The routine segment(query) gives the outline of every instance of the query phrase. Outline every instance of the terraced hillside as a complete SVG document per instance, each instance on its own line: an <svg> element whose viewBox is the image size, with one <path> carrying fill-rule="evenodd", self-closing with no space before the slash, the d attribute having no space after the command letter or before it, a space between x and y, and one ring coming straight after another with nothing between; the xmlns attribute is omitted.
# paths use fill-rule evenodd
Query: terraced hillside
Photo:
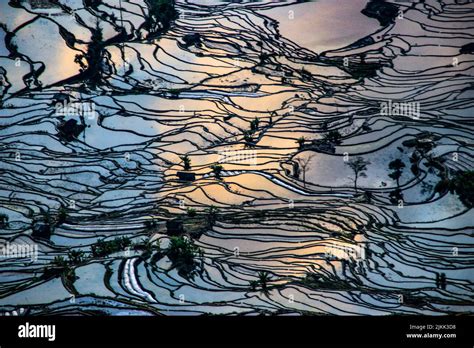
<svg viewBox="0 0 474 348"><path fill-rule="evenodd" d="M3 254L0 260L0 311L6 315L73 314L137 315L262 314L352 314L361 315L474 313L473 163L474 65L474 3L460 0L412 1L323 0L314 2L287 1L79 0L13 0L0 3L0 238L3 244L34 247L35 258Z"/></svg>

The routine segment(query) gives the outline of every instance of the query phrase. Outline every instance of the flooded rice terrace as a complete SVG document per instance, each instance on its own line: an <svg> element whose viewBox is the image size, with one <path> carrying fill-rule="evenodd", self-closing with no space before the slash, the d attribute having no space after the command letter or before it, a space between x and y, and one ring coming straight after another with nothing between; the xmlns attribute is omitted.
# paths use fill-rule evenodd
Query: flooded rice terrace
<svg viewBox="0 0 474 348"><path fill-rule="evenodd" d="M0 1L0 238L2 242L0 265L0 310L3 315L72 314L134 315L267 314L308 314L361 315L474 313L474 243L473 224L474 3L460 0L392 1L343 0L300 1L42 0Z"/></svg>

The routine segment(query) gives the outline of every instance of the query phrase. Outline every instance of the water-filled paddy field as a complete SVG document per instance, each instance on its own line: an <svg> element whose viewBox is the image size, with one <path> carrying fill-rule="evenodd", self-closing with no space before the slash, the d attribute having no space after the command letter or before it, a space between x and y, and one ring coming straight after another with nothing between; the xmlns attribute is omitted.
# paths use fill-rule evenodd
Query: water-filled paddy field
<svg viewBox="0 0 474 348"><path fill-rule="evenodd" d="M165 1L157 11L147 0L61 1L0 1L0 240L3 246L0 262L0 312L5 315L76 314L123 315L277 314L362 315L417 314L436 315L474 312L474 164L474 3L460 0L396 2L374 2L365 0L277 1ZM28 247L29 255L19 255L18 247Z"/></svg>

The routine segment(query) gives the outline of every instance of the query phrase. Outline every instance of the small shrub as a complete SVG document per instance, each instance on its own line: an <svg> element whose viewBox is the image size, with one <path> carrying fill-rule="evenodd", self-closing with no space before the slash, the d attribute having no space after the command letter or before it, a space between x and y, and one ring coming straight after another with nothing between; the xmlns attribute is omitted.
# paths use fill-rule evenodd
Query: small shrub
<svg viewBox="0 0 474 348"><path fill-rule="evenodd" d="M95 245L91 246L91 252L94 257L103 257L119 251L125 250L127 247L131 246L131 242L129 238L125 237L120 237L110 241L99 240Z"/></svg>

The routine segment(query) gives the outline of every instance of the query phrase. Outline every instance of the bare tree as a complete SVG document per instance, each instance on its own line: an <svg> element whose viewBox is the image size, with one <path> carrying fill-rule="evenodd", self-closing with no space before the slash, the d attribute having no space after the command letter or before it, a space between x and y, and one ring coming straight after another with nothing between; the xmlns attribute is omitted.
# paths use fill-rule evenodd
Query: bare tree
<svg viewBox="0 0 474 348"><path fill-rule="evenodd" d="M359 177L367 177L365 173L366 169L367 171L367 167L371 162L367 160L367 161L362 158L363 157L357 156L354 161L350 161L345 163L353 170L355 178L354 179L354 187L357 193L358 190L357 187L357 182Z"/></svg>
<svg viewBox="0 0 474 348"><path fill-rule="evenodd" d="M314 155L311 155L304 158L302 157L297 158L296 161L301 169L302 169L303 175L303 182L305 189L306 187L306 173L309 168L309 166L311 162L314 157Z"/></svg>

